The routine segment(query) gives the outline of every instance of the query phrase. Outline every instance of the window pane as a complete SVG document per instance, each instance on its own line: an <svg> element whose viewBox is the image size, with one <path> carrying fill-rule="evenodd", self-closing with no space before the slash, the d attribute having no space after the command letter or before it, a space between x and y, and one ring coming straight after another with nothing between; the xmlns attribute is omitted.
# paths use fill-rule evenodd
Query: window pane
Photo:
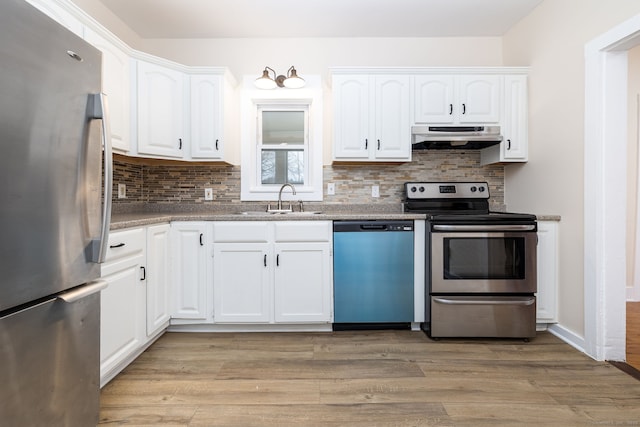
<svg viewBox="0 0 640 427"><path fill-rule="evenodd" d="M262 150L261 161L261 180L262 184L282 184L287 183L300 184L304 184L304 150Z"/></svg>
<svg viewBox="0 0 640 427"><path fill-rule="evenodd" d="M283 144L304 145L304 111L262 111L262 145Z"/></svg>

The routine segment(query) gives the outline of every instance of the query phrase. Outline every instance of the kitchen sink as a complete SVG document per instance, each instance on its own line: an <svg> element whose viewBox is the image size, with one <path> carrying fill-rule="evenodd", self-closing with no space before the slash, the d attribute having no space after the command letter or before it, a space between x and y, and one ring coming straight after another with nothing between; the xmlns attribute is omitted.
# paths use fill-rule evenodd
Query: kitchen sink
<svg viewBox="0 0 640 427"><path fill-rule="evenodd" d="M279 212L257 211L243 211L238 213L239 215L254 216L270 216L274 215L291 216L309 216L321 214L323 213L319 211L287 212Z"/></svg>

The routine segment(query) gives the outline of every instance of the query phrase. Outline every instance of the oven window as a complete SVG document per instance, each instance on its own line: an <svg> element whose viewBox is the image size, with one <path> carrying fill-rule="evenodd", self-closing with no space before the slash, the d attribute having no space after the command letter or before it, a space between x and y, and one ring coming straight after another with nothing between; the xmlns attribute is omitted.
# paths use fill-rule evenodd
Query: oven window
<svg viewBox="0 0 640 427"><path fill-rule="evenodd" d="M525 239L521 237L475 238L463 237L465 238L444 238L444 279L513 279L522 280L525 276Z"/></svg>

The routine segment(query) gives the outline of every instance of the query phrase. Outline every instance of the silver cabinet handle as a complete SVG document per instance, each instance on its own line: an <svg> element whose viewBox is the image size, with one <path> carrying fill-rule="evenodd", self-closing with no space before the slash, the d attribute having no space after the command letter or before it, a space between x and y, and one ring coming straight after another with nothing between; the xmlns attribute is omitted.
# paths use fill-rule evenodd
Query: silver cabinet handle
<svg viewBox="0 0 640 427"><path fill-rule="evenodd" d="M72 290L59 295L58 298L63 301L67 303L72 303L93 294L98 292L104 289L108 286L108 282L100 279L89 283L84 286L79 287Z"/></svg>
<svg viewBox="0 0 640 427"><path fill-rule="evenodd" d="M112 194L113 179L112 160L113 155L112 148L112 143L109 120L109 112L106 94L101 93L91 95L93 103L93 113L90 118L94 120L101 120L102 136L104 148L104 198L101 229L99 238L92 241L92 261L96 263L102 263L105 259L108 246L108 239L111 220Z"/></svg>

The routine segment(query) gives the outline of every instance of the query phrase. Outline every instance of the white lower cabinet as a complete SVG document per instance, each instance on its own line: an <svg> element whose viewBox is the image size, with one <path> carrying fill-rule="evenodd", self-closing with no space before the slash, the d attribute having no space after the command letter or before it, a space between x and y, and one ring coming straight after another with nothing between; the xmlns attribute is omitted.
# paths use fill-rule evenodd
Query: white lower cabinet
<svg viewBox="0 0 640 427"><path fill-rule="evenodd" d="M171 289L168 237L169 225L165 224L150 227L129 229L110 233L108 250L105 263L101 267L101 276L109 285L101 292L100 365L101 385L106 384L141 352L150 341L157 336L169 325L169 293Z"/></svg>
<svg viewBox="0 0 640 427"><path fill-rule="evenodd" d="M214 263L214 317L216 323L268 323L271 316L271 285L272 265L274 258L267 243L214 243L213 257Z"/></svg>
<svg viewBox="0 0 640 427"><path fill-rule="evenodd" d="M146 289L146 332L147 336L152 336L168 326L170 314L171 282L169 232L170 228L169 224L148 227L146 232L147 244L147 262L145 271Z"/></svg>
<svg viewBox="0 0 640 427"><path fill-rule="evenodd" d="M275 222L216 222L213 226L214 247L213 251L214 319L216 323L327 323L331 321L332 307L331 221L279 221Z"/></svg>
<svg viewBox="0 0 640 427"><path fill-rule="evenodd" d="M101 293L101 321L100 372L102 385L120 371L126 362L144 342L145 300L144 274L145 252L145 232L143 228L112 232L109 237L109 248L106 261L101 267L102 278L107 281L108 285Z"/></svg>
<svg viewBox="0 0 640 427"><path fill-rule="evenodd" d="M558 269L558 233L559 223L556 221L538 221L537 273L538 284L537 301L537 323L557 323L557 318Z"/></svg>
<svg viewBox="0 0 640 427"><path fill-rule="evenodd" d="M172 324L207 323L212 323L212 307L211 264L210 222L172 222L171 227L171 243L173 280L174 284L172 310Z"/></svg>
<svg viewBox="0 0 640 427"><path fill-rule="evenodd" d="M301 322L330 322L331 302L332 269L331 256L331 244L327 242L307 243L276 243L274 247L276 256L276 263L274 275L274 322L290 323Z"/></svg>

